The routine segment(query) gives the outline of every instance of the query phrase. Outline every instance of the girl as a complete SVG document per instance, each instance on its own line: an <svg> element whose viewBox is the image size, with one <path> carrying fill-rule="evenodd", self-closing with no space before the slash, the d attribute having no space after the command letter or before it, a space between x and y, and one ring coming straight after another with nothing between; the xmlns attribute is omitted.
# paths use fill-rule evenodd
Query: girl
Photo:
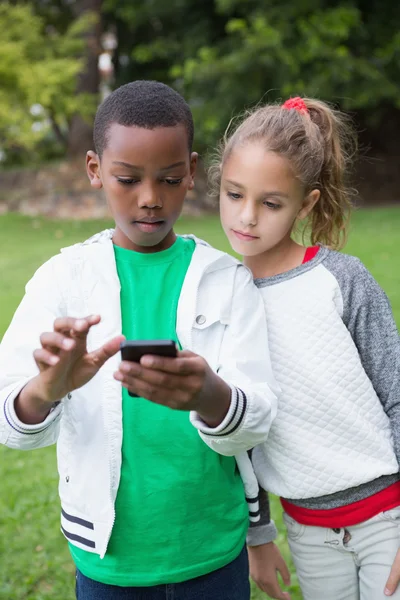
<svg viewBox="0 0 400 600"><path fill-rule="evenodd" d="M220 206L223 228L234 250L243 255L245 264L252 270L256 284L263 295L269 329L271 355L276 377L282 389L277 415L266 443L252 450L253 466L261 487L281 497L290 546L305 600L378 600L388 595L400 599L400 588L395 591L400 565L400 491L399 470L400 446L400 348L399 337L387 297L359 259L336 252L343 245L350 206L346 177L355 141L347 118L318 100L294 98L281 105L268 105L255 110L224 140L219 161L212 166L212 175L220 186ZM250 529L250 558L253 576L262 587L267 546ZM292 238L297 222L309 218L311 246L306 248Z"/></svg>

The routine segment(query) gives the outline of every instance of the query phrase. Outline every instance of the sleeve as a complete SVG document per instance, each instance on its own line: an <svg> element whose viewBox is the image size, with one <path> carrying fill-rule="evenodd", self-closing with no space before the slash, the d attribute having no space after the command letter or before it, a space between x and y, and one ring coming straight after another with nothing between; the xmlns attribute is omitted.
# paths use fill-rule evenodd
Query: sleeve
<svg viewBox="0 0 400 600"><path fill-rule="evenodd" d="M18 419L14 409L14 400L28 381L37 375L38 369L33 357L34 350L39 347L41 333L53 330L53 323L56 318L65 314L64 302L57 284L57 267L59 268L60 257L56 256L40 267L27 285L25 294L0 345L0 442L12 448L27 450L51 445L58 439L59 423L62 412L62 403L58 403L42 423L31 425L25 424Z"/></svg>
<svg viewBox="0 0 400 600"><path fill-rule="evenodd" d="M273 375L269 353L266 318L262 296L254 284L251 274L248 269L240 265L236 271L229 323L226 327L220 350L220 366L218 373L231 387L231 403L230 408L223 422L215 428L209 428L194 411L190 414L191 422L198 430L205 443L218 453L225 455L235 455L266 441L272 422L276 415L279 389Z"/></svg>
<svg viewBox="0 0 400 600"><path fill-rule="evenodd" d="M397 459L400 465L400 339L389 301L385 293L362 263L356 258L335 253L337 258L333 256L328 267L334 274L339 284L343 301L343 320L348 329L357 348L364 369L371 382L390 421L394 439L394 443Z"/></svg>
<svg viewBox="0 0 400 600"><path fill-rule="evenodd" d="M259 498L260 520L255 523L250 522L250 525L248 530L246 542L248 546L257 546L272 542L277 538L277 530L273 521L271 520L269 496L267 492L260 488L259 493Z"/></svg>

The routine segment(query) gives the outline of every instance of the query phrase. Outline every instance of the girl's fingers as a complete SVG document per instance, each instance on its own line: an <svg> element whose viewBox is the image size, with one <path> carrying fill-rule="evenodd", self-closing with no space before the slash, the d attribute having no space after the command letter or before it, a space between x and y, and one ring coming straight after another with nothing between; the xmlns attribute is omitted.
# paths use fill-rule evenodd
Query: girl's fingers
<svg viewBox="0 0 400 600"><path fill-rule="evenodd" d="M35 360L38 365L49 366L49 367L54 366L59 362L60 358L48 350L43 348L41 348L34 351L33 355Z"/></svg>
<svg viewBox="0 0 400 600"><path fill-rule="evenodd" d="M286 563L282 557L282 561L278 568L278 570L280 573L282 577L282 579L285 585L288 586L291 584L291 579L290 572Z"/></svg>

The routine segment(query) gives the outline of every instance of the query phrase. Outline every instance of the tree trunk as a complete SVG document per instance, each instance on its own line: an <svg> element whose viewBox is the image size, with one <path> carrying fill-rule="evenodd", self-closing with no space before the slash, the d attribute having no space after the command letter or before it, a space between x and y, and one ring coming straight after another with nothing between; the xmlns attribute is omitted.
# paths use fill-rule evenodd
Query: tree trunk
<svg viewBox="0 0 400 600"><path fill-rule="evenodd" d="M98 57L101 50L101 14L102 0L76 0L74 4L74 13L76 18L89 11L97 15L97 22L89 28L86 34L86 44L84 68L78 79L77 89L77 93L82 93L99 94L99 88L100 78L98 66ZM83 120L79 113L72 117L69 128L68 137L68 154L70 158L75 158L83 154L88 150L93 148L92 125Z"/></svg>

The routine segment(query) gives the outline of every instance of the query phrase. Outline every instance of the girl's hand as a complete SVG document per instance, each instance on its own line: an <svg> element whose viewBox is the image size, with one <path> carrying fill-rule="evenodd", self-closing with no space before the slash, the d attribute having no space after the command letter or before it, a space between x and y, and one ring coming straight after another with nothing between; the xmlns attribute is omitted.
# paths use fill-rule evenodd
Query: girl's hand
<svg viewBox="0 0 400 600"><path fill-rule="evenodd" d="M397 588L400 581L400 551L399 549L394 560L389 577L386 584L384 592L387 597L393 595Z"/></svg>
<svg viewBox="0 0 400 600"><path fill-rule="evenodd" d="M52 404L61 399L74 390L83 386L94 376L108 359L119 351L123 336L117 336L93 352L87 353L87 338L90 328L100 322L100 316L94 315L78 319L69 317L55 319L53 331L44 333L40 336L41 348L34 351L34 358L40 373L24 387L15 402L15 409L20 419L27 423L40 423L50 410Z"/></svg>
<svg viewBox="0 0 400 600"><path fill-rule="evenodd" d="M126 388L137 395L153 402L178 410L195 410L210 427L215 427L222 422L229 409L231 393L230 387L212 371L207 362L200 356L188 351L181 351L176 358L168 358L150 355L143 356L139 364L127 361L123 361L114 376Z"/></svg>
<svg viewBox="0 0 400 600"><path fill-rule="evenodd" d="M271 597L277 600L290 600L290 594L282 590L279 583L277 573L281 574L283 581L286 586L290 586L290 572L276 544L271 542L263 545L248 547L248 551L250 570L250 575L257 587Z"/></svg>

